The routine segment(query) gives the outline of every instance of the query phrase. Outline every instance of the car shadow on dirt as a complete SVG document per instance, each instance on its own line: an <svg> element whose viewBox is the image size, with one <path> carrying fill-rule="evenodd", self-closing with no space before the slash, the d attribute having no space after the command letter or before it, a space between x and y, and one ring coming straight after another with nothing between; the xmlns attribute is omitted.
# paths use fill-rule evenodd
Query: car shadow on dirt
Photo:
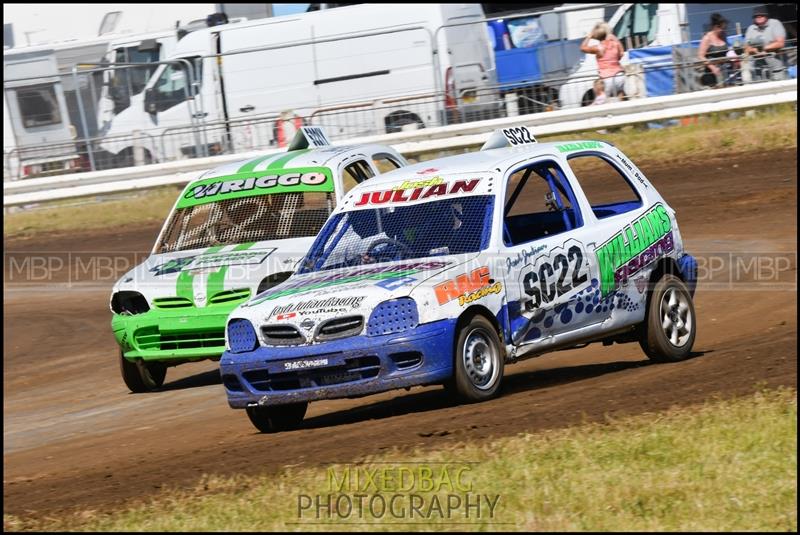
<svg viewBox="0 0 800 535"><path fill-rule="evenodd" d="M454 399L442 388L423 392L402 395L391 399L367 404L346 410L308 418L300 426L304 429L321 428L423 412L443 409L460 405L459 401ZM623 361L595 364L590 364L510 374L505 377L500 398L518 393L538 390L597 377L630 369L653 365L648 359L640 361Z"/></svg>
<svg viewBox="0 0 800 535"><path fill-rule="evenodd" d="M338 413L334 413L305 420L303 427L323 427L345 423L352 423L364 419L383 418L403 414L436 409L458 405L455 401L450 400L442 390L407 395L366 405ZM652 361L644 359L640 361L624 361L557 368L520 373L508 373L504 379L503 395L546 388L628 369L652 365ZM160 392L202 387L223 384L218 370L210 370L166 383L154 392ZM317 420L338 415L351 419L317 425ZM688 361L715 350L691 351ZM360 415L365 412L377 411L377 414ZM507 371L514 372L512 366Z"/></svg>
<svg viewBox="0 0 800 535"><path fill-rule="evenodd" d="M200 373L169 382L167 382L157 390L159 392L209 386L214 385L222 385L221 377L218 368Z"/></svg>

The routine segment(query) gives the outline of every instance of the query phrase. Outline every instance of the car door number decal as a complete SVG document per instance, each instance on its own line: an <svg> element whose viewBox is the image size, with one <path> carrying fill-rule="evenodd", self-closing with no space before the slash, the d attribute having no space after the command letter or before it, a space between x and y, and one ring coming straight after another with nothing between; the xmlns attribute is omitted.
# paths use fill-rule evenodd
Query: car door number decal
<svg viewBox="0 0 800 535"><path fill-rule="evenodd" d="M523 286L525 294L531 299L526 302L526 308L530 310L548 304L557 298L567 294L585 284L588 280L588 276L583 267L583 252L579 246L571 245L565 254L560 253L555 256L552 261L545 261L523 275Z"/></svg>

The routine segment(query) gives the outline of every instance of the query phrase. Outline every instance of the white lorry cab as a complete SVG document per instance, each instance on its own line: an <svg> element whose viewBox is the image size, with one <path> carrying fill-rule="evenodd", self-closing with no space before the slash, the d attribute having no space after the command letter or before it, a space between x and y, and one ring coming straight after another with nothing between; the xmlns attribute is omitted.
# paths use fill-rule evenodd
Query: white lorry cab
<svg viewBox="0 0 800 535"><path fill-rule="evenodd" d="M242 151L279 142L275 129L281 115L305 117L310 124L323 126L333 139L440 125L458 113L463 118L496 113L500 106L496 95L488 89L496 85L494 61L484 24L454 25L484 19L481 4L361 4L293 15L222 25L196 30L179 41L168 65L159 66L142 94L131 99L131 105L115 117L101 148L115 154L131 149L131 140L112 139L142 131L145 149L153 160L162 161L203 154L214 154L229 147ZM197 131L202 131L202 143L198 145ZM444 90L446 99L435 98Z"/></svg>
<svg viewBox="0 0 800 535"><path fill-rule="evenodd" d="M141 34L118 35L108 43L107 50L98 65L88 65L102 70L102 90L100 90L99 103L94 103L98 110L96 115L97 131L103 134L109 129L115 116L121 113L131 105L131 99L143 92L154 72L158 69L159 63L172 56L180 39L193 31L207 27L207 19L199 19L173 29ZM248 19L239 17L231 19L230 23L238 23Z"/></svg>
<svg viewBox="0 0 800 535"><path fill-rule="evenodd" d="M144 89L148 81L158 66L157 62L165 59L173 53L178 40L175 30L139 35L124 36L111 41L105 54L95 68L101 68L108 64L149 63L149 65L138 67L124 65L112 70L102 71L102 90L98 106L97 121L98 132L103 132L109 128L113 117L129 107L133 96L140 94Z"/></svg>

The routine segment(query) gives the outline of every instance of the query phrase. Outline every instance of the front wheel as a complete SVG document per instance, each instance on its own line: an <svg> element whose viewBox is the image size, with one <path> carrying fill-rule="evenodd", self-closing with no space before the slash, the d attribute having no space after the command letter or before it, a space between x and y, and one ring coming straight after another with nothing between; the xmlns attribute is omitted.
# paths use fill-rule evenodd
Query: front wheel
<svg viewBox="0 0 800 535"><path fill-rule="evenodd" d="M146 363L143 359L127 360L120 351L120 364L121 372L124 382L133 393L142 393L151 391L163 385L166 374L167 368L163 363L155 362Z"/></svg>
<svg viewBox="0 0 800 535"><path fill-rule="evenodd" d="M272 406L250 406L245 409L251 422L257 429L263 433L271 433L295 428L300 425L305 415L308 406L308 402L301 402L284 405Z"/></svg>
<svg viewBox="0 0 800 535"><path fill-rule="evenodd" d="M494 397L499 390L502 381L504 370L504 351L498 334L495 328L485 317L478 315L471 319L469 323L460 330L456 343L456 350L453 381L449 386L463 401L472 402L483 401Z"/></svg>
<svg viewBox="0 0 800 535"><path fill-rule="evenodd" d="M696 335L696 316L690 291L684 282L674 275L666 274L658 281L653 289L640 333L640 345L650 359L659 362L676 362L686 359L690 354Z"/></svg>

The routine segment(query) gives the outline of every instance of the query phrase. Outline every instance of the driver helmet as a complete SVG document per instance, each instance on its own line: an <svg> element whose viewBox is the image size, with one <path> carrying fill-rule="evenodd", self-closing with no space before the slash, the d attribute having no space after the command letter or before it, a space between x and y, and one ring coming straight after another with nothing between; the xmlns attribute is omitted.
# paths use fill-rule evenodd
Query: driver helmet
<svg viewBox="0 0 800 535"><path fill-rule="evenodd" d="M462 202L455 202L450 205L450 209L452 218L452 230L458 230L462 227L463 223L464 208Z"/></svg>

